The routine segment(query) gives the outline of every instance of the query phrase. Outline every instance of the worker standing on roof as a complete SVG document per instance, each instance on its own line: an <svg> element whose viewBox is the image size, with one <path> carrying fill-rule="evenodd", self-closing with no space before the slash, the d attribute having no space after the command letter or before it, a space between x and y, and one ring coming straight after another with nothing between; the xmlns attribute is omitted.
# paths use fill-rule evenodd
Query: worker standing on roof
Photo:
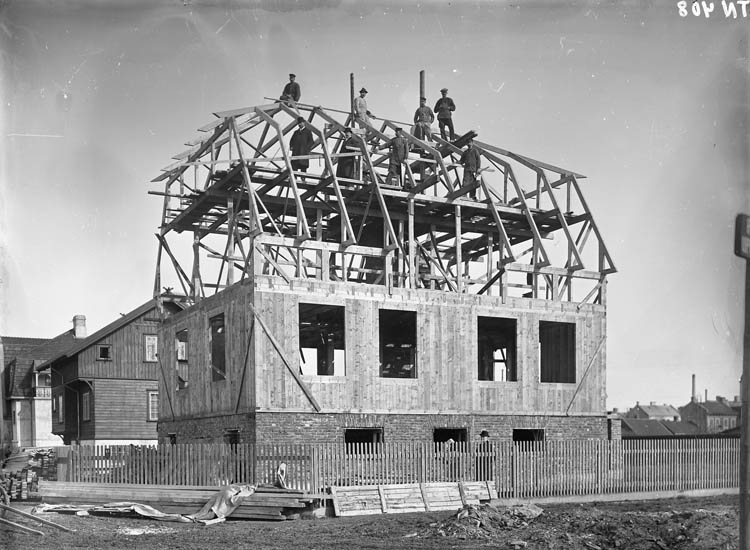
<svg viewBox="0 0 750 550"><path fill-rule="evenodd" d="M391 178L396 177L399 187L402 183L402 164L408 159L409 145L408 140L402 134L402 129L399 127L395 127L395 137L388 142L377 148L382 150L386 147L390 147L388 175L387 173L385 184L390 184Z"/></svg>
<svg viewBox="0 0 750 550"><path fill-rule="evenodd" d="M354 99L354 114L355 120L361 128L366 128L369 123L369 117L373 115L369 112L365 96L368 92L363 86L360 91L360 95Z"/></svg>
<svg viewBox="0 0 750 550"><path fill-rule="evenodd" d="M297 118L298 128L293 134L290 141L290 146L293 157L309 155L314 145L314 140L312 132L305 124L305 119L301 116ZM307 172L309 165L309 159L303 158L301 159L291 159L291 166L293 171Z"/></svg>
<svg viewBox="0 0 750 550"><path fill-rule="evenodd" d="M481 159L480 154L476 147L474 147L473 139L468 139L467 148L461 155L459 162L464 167L462 185L464 187L471 186L476 184L481 165ZM477 192L475 187L469 193L469 197L475 201L477 198Z"/></svg>
<svg viewBox="0 0 750 550"><path fill-rule="evenodd" d="M348 157L339 157L337 166L336 177L341 178L355 179L356 174L355 169L357 157L350 156ZM352 133L352 129L347 126L344 130L344 140L341 145L339 153L354 153L360 150L359 141Z"/></svg>
<svg viewBox="0 0 750 550"><path fill-rule="evenodd" d="M431 108L426 105L426 97L420 97L420 105L415 112L414 117L415 128L414 135L419 139L425 139L428 141L432 141L431 133L432 133L431 125L435 118L435 116Z"/></svg>
<svg viewBox="0 0 750 550"><path fill-rule="evenodd" d="M280 99L288 103L294 103L298 102L301 96L301 89L299 83L295 82L296 75L290 72L289 77L289 82L285 86L282 92Z"/></svg>
<svg viewBox="0 0 750 550"><path fill-rule="evenodd" d="M450 141L455 140L455 136L452 118L452 113L456 108L454 101L449 97L447 95L448 89L443 87L440 91L442 96L435 104L434 111L436 113L442 139L446 140L446 125L450 132Z"/></svg>

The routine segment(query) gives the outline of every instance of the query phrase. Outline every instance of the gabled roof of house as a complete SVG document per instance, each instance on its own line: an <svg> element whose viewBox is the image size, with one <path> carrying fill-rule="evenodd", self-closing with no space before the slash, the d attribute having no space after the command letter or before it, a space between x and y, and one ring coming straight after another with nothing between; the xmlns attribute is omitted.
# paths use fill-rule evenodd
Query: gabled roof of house
<svg viewBox="0 0 750 550"><path fill-rule="evenodd" d="M670 405L665 404L663 405L638 405L643 412L647 414L650 418L655 417L660 417L667 416L671 417L680 416L680 414L676 408Z"/></svg>
<svg viewBox="0 0 750 550"><path fill-rule="evenodd" d="M25 398L31 397L33 393L33 367L36 362L42 362L58 354L63 350L71 346L75 340L72 329L52 338L26 338L4 337L3 342L6 367L15 360L15 367L8 369L6 377L6 395Z"/></svg>
<svg viewBox="0 0 750 550"><path fill-rule="evenodd" d="M722 416L736 416L737 411L733 409L725 403L718 401L704 401L706 402L697 403L701 406L706 410L709 415Z"/></svg>
<svg viewBox="0 0 750 550"><path fill-rule="evenodd" d="M622 421L622 429L623 435L628 435L630 434L643 437L665 436L669 436L673 435L663 424L661 421L652 419L645 419L623 418Z"/></svg>
<svg viewBox="0 0 750 550"><path fill-rule="evenodd" d="M665 420L660 422L673 434L676 435L690 435L699 434L699 427L691 422L685 421L667 421Z"/></svg>
<svg viewBox="0 0 750 550"><path fill-rule="evenodd" d="M72 357L110 335L156 307L156 302L152 299L145 303L102 328L86 338L79 341L71 347L62 351L36 367L36 371L42 371L50 367L54 362L67 357ZM165 307L178 311L183 308L178 304L171 302L165 302Z"/></svg>

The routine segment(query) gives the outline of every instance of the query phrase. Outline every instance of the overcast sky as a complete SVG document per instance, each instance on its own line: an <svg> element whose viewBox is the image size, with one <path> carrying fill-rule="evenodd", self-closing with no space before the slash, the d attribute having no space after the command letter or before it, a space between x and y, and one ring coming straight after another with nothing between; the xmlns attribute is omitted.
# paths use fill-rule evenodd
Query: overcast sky
<svg viewBox="0 0 750 550"><path fill-rule="evenodd" d="M297 73L305 103L348 109L349 72L370 91L367 99L374 114L407 121L417 105L419 69L425 69L429 104L445 85L458 105L455 118L458 131L477 130L482 141L587 175L581 186L619 272L608 278L608 406L626 408L638 401L683 405L690 399L690 374L697 374L699 392L732 396L739 393L744 305L744 262L733 256L734 215L750 211L747 181L748 69L746 19L680 17L676 2L625 1L621 2L362 2L351 0L226 2L197 0L125 2L11 0L0 3L0 22L3 75L2 180L0 188L0 254L2 283L0 335L51 337L71 327L73 314L85 314L90 333L151 298L161 200L146 193L160 188L149 183L218 111L266 103L262 96L278 96L289 72Z"/></svg>

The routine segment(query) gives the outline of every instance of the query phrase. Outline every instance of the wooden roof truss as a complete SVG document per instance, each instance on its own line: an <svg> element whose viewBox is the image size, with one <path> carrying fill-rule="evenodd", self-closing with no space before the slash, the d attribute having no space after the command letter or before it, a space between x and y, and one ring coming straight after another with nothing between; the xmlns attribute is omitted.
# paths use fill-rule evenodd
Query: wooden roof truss
<svg viewBox="0 0 750 550"><path fill-rule="evenodd" d="M167 283L180 288L192 302L247 277L270 275L289 283L296 279L312 279L503 296L518 296L557 301L604 303L606 276L616 270L580 188L581 175L475 140L485 169L474 188L462 187L461 139L451 144L433 133L433 141L423 141L403 131L412 149L403 168L406 188L386 184L389 152L386 144L397 126L410 127L389 119L356 131L358 151L342 150L344 128L352 123L349 113L310 105L274 103L218 113L215 121L199 129L202 134L152 181L163 185L163 190L149 192L163 197L155 287L157 295ZM293 157L288 145L299 115L313 134L316 143L308 156ZM353 178L337 177L338 163L345 157L354 158L356 169ZM307 173L292 168L293 160L309 159Z"/></svg>

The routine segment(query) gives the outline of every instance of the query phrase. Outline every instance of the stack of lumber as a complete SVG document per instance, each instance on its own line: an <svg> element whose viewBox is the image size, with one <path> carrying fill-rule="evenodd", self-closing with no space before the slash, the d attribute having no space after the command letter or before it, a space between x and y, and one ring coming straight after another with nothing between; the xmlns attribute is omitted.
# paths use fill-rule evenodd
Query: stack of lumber
<svg viewBox="0 0 750 550"><path fill-rule="evenodd" d="M44 502L50 504L68 504L99 505L116 502L130 502L146 504L162 512L187 515L197 513L217 492L219 488L202 486L180 486L59 482L50 482L42 481L39 485L39 491ZM289 514L301 511L316 500L328 498L329 495L304 493L303 491L260 486L251 496L243 498L239 507L231 514L230 518L274 520L285 520Z"/></svg>
<svg viewBox="0 0 750 550"><path fill-rule="evenodd" d="M468 505L474 505L497 498L497 493L493 481L472 482L422 483L360 486L331 487L333 498L334 511L337 516L347 516L390 513L448 510L456 510Z"/></svg>

